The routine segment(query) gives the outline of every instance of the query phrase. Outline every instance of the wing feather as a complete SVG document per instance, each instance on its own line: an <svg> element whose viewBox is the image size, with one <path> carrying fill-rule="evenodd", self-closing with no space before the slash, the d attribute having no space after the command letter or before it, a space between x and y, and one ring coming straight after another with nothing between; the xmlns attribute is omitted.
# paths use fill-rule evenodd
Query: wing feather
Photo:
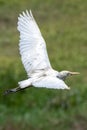
<svg viewBox="0 0 87 130"><path fill-rule="evenodd" d="M50 62L48 56L46 48L46 45L44 40L39 29L38 25L36 23L31 11L30 12L26 11L27 12L23 12L23 14L20 14L18 18L18 28L17 26L19 33L20 31L20 39L19 48L22 60L22 62L26 71L28 75L28 76L32 75L30 74L36 70L40 69L51 68Z"/></svg>
<svg viewBox="0 0 87 130"><path fill-rule="evenodd" d="M64 82L63 80L62 82L62 80L55 77L48 76L41 78L31 84L36 87L41 87L50 88L53 89L51 88L56 89L70 89Z"/></svg>

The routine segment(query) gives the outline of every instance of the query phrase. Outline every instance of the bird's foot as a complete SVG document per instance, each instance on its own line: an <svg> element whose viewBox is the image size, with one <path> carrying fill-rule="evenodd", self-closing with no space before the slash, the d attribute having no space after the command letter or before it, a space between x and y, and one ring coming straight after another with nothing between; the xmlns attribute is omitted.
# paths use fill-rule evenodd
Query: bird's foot
<svg viewBox="0 0 87 130"><path fill-rule="evenodd" d="M2 94L5 95L17 92L18 91L22 88L18 87L16 88L7 90Z"/></svg>

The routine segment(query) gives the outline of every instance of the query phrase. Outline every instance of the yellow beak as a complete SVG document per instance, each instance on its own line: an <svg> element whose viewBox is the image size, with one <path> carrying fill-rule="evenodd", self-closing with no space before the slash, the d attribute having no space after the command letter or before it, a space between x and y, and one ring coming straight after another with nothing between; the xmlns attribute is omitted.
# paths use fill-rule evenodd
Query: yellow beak
<svg viewBox="0 0 87 130"><path fill-rule="evenodd" d="M77 75L81 73L78 72L70 72L71 75Z"/></svg>

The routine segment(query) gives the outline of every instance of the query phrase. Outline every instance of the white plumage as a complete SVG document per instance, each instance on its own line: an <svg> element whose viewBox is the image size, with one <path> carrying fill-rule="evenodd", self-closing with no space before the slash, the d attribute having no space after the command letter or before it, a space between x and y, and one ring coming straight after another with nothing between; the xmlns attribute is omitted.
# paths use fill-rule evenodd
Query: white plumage
<svg viewBox="0 0 87 130"><path fill-rule="evenodd" d="M37 70L47 68L51 68L51 67L48 57L46 49L45 41L44 40L36 23L31 12L31 10L29 14L27 10L25 14L23 11L23 15L20 15L18 19L18 29L20 33L20 42L19 47L22 60L23 64L28 75L29 76L34 72Z"/></svg>
<svg viewBox="0 0 87 130"><path fill-rule="evenodd" d="M40 78L38 81L37 81L31 84L36 87L43 87L50 88L53 89L51 88L56 89L69 89L69 87L66 87L68 86L64 83L65 82L55 77L47 76L45 77Z"/></svg>
<svg viewBox="0 0 87 130"><path fill-rule="evenodd" d="M29 78L29 79L19 82L19 86L22 88L24 88L28 86L32 85L36 87L42 87L58 89L69 89L67 85L64 82L64 81L56 77L60 73L52 69L47 53L45 41L43 38L38 26L33 16L31 10L30 12L26 11L27 12L23 12L23 14L18 17L18 29L20 33L20 39L19 48L23 65L24 65L26 71Z"/></svg>
<svg viewBox="0 0 87 130"><path fill-rule="evenodd" d="M57 89L69 89L69 87L65 84L63 80L67 77L71 75L78 74L80 73L76 72L64 71L59 72L55 70L51 67L46 48L45 40L44 40L37 24L33 16L31 10L30 12L26 11L19 15L18 20L18 28L17 26L19 33L20 31L20 39L19 48L22 61L23 64L28 76L28 79L18 82L19 86L19 87L12 89L6 91L5 94L7 94L11 92L15 92L19 90L23 89L30 86L39 87L43 87Z"/></svg>

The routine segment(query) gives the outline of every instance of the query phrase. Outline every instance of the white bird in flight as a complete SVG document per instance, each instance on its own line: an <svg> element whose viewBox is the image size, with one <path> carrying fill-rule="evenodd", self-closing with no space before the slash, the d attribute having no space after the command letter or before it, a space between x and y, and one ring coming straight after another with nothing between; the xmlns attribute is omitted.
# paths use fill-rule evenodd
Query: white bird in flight
<svg viewBox="0 0 87 130"><path fill-rule="evenodd" d="M18 26L17 28L20 33L20 37L19 48L22 61L23 64L28 76L28 79L18 82L19 86L16 88L10 89L6 91L5 90L5 94L12 93L10 92L15 92L25 88L33 86L41 88L39 87L54 89L70 89L64 82L65 78L71 75L79 74L78 72L62 71L61 72L54 70L51 66L48 56L46 48L46 44L44 39L35 20L31 11L30 9L29 13L26 9L26 11L19 15L18 20Z"/></svg>

